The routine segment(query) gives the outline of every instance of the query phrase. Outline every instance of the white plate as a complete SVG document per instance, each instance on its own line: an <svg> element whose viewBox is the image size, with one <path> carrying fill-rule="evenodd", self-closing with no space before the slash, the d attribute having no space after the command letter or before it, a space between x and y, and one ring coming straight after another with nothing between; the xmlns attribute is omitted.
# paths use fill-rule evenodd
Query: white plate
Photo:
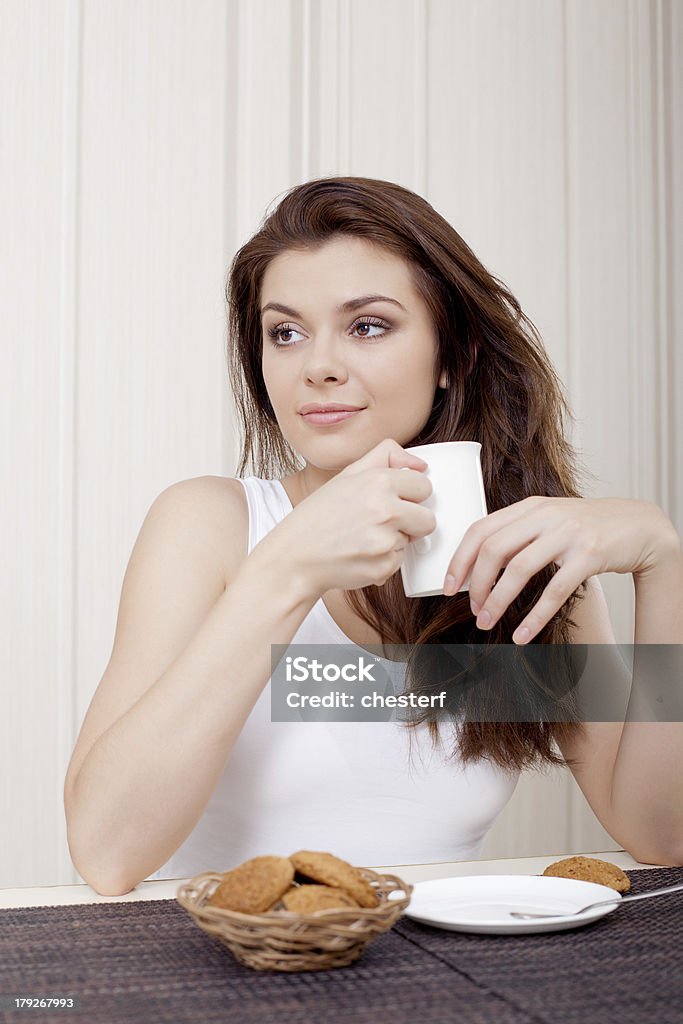
<svg viewBox="0 0 683 1024"><path fill-rule="evenodd" d="M591 903L614 898L618 893L605 885L577 880L544 876L504 875L483 875L453 877L416 883L405 915L419 922L447 930L499 934L517 934L571 929L594 921L618 908L617 903L572 916L523 921L510 916L510 911L533 912L574 912Z"/></svg>

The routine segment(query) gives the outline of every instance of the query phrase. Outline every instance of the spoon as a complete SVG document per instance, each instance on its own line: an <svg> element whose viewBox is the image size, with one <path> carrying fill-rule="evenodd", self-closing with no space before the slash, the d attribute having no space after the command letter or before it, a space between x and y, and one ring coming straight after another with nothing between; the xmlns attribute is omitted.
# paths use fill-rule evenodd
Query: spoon
<svg viewBox="0 0 683 1024"><path fill-rule="evenodd" d="M677 891L683 890L683 884L676 885L652 890L640 894L621 896L617 895L615 898L592 903L580 909L568 912L536 913L527 913L511 911L509 916L520 919L532 919L551 918L577 915L597 907L609 905L615 903L620 904L629 901L640 900Z"/></svg>

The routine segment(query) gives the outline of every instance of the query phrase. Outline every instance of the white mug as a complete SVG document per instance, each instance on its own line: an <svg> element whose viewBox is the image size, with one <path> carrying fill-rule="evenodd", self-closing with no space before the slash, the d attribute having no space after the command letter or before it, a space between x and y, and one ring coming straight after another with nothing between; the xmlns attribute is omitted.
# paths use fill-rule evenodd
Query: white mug
<svg viewBox="0 0 683 1024"><path fill-rule="evenodd" d="M447 570L453 555L470 525L487 515L487 510L480 459L481 443L471 441L457 441L422 445L404 449L426 461L429 468L421 471L429 477L433 490L431 495L420 504L434 512L437 524L433 533L407 544L401 569L404 591L407 597L441 596ZM459 586L459 591L468 591L469 578Z"/></svg>

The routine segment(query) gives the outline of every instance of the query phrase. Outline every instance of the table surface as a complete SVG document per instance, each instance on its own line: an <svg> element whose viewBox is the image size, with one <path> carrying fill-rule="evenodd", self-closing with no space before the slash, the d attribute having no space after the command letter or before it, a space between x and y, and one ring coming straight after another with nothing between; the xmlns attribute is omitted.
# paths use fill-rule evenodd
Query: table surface
<svg viewBox="0 0 683 1024"><path fill-rule="evenodd" d="M499 874L540 874L547 866L563 857L577 855L592 856L607 860L626 870L658 867L639 863L622 849L579 854L561 853L532 857L491 860L445 862L413 865L400 865L368 866L379 872L390 872L396 874L408 883L453 876ZM141 882L133 891L121 896L101 896L85 883L70 885L11 888L0 889L0 909L7 908L88 904L112 902L120 903L153 900L173 899L183 879Z"/></svg>
<svg viewBox="0 0 683 1024"><path fill-rule="evenodd" d="M194 1020L207 1024L362 1024L593 1024L683 1024L683 900L680 893L640 902L575 930L525 935L479 935L440 930L401 917L391 929L373 939L356 962L341 969L294 973L254 970L241 964L218 939L203 932L174 898L181 879L145 882L121 897L101 897L85 884L0 890L0 1022L32 1017L44 1024L186 1024ZM477 874L537 874L563 854L541 857L384 866L407 881ZM683 882L683 869L639 864L623 851L587 852L627 869L634 893Z"/></svg>

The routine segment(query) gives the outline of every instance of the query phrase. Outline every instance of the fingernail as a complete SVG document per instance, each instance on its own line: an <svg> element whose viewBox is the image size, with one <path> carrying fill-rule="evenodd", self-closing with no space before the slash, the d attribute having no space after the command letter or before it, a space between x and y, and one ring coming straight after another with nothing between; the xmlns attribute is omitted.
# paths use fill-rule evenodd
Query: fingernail
<svg viewBox="0 0 683 1024"><path fill-rule="evenodd" d="M522 627L514 633L512 638L514 643L522 644L526 642L529 638L530 634L530 630L526 627Z"/></svg>
<svg viewBox="0 0 683 1024"><path fill-rule="evenodd" d="M470 603L472 612L475 616L477 615L481 606L473 599L471 599Z"/></svg>
<svg viewBox="0 0 683 1024"><path fill-rule="evenodd" d="M477 623L478 628L483 629L488 628L492 620L490 613L486 610L481 612L478 618Z"/></svg>
<svg viewBox="0 0 683 1024"><path fill-rule="evenodd" d="M447 574L445 581L444 588L444 595L451 596L456 593L457 587L457 580L452 574Z"/></svg>

